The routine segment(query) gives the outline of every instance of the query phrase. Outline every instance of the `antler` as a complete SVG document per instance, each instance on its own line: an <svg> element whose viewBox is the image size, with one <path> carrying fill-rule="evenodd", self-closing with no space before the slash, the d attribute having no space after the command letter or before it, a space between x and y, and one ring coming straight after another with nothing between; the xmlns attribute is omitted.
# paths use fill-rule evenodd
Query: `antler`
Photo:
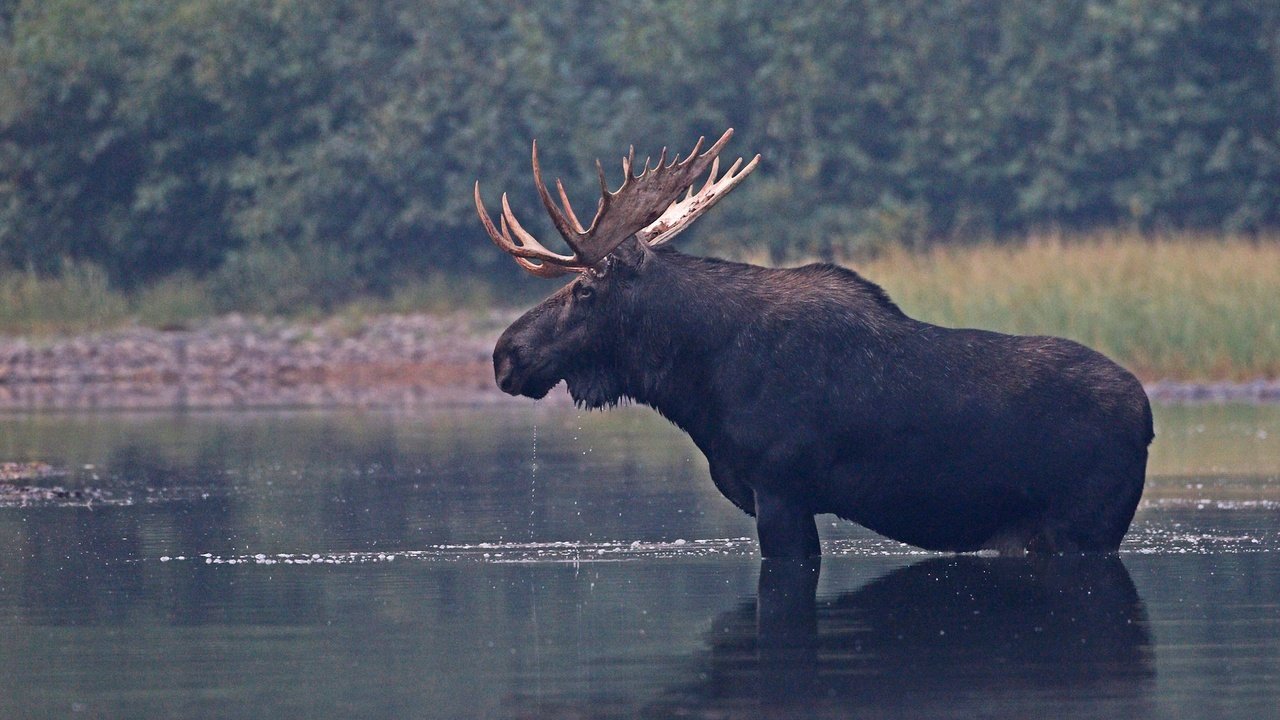
<svg viewBox="0 0 1280 720"><path fill-rule="evenodd" d="M477 210L491 239L529 272L542 277L554 277L571 272L580 272L597 264L627 238L632 235L654 247L666 243L704 213L755 169L759 155L740 170L741 158L717 181L718 156L734 132L729 129L704 154L698 155L705 138L700 138L686 159L681 161L678 153L668 165L666 147L652 168L647 158L639 175L633 173L635 159L634 146L622 161L624 181L617 191L610 191L601 164L596 161L602 195L596 213L589 227L584 228L573 210L560 180L555 181L560 204L553 199L542 178L535 140L532 151L532 164L535 184L541 200L556 228L572 251L570 256L560 255L547 249L519 225L504 195L500 230L494 227L480 197L478 182L475 189ZM693 181L705 172L710 165L711 171L703 187L695 194L692 189Z"/></svg>
<svg viewBox="0 0 1280 720"><path fill-rule="evenodd" d="M577 263L574 258L554 253L543 246L518 223L510 209L506 194L502 196L503 213L500 217L501 231L495 228L481 198L478 180L474 188L474 198L480 219L489 236L500 249L512 255L520 266L532 274L540 277L553 278L572 272L583 272L587 266ZM514 229L519 240L514 239L510 231ZM530 260L541 261L536 264Z"/></svg>
<svg viewBox="0 0 1280 720"><path fill-rule="evenodd" d="M688 227L695 220L706 212L751 173L758 164L760 157L758 153L748 164L739 171L743 159L738 158L720 179L716 179L719 163L718 157L713 161L710 172L703 186L695 195L692 184L688 189L686 196L683 200L673 202L659 218L636 233L637 238L651 247L657 247L666 243Z"/></svg>

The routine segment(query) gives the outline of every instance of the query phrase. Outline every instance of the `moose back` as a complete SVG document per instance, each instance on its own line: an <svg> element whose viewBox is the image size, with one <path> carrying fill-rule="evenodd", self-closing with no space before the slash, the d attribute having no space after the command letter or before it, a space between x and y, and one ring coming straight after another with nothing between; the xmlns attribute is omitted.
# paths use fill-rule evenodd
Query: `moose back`
<svg viewBox="0 0 1280 720"><path fill-rule="evenodd" d="M557 180L558 204L544 185L534 144L533 171L537 192L572 254L552 253L519 225L504 195L498 227L494 225L475 186L476 207L489 236L537 277L573 276L568 284L514 322L501 336L493 353L496 380L504 392L540 399L562 380L577 404L598 409L628 399L651 406L689 434L709 462L712 481L729 500L755 518L762 556L805 557L821 554L814 514L832 513L899 541L938 551L996 550L1002 553L1115 552L1127 530L1142 492L1153 421L1145 392L1133 375L1095 351L1068 340L939 327L910 318L877 286L850 270L824 263L780 270L682 254L665 245L749 175L760 157L719 174L718 155L731 136L730 129L703 154L701 139L686 159L647 161L637 174L633 153L623 160L624 184L611 192L600 169L601 198L590 226L582 226Z"/></svg>

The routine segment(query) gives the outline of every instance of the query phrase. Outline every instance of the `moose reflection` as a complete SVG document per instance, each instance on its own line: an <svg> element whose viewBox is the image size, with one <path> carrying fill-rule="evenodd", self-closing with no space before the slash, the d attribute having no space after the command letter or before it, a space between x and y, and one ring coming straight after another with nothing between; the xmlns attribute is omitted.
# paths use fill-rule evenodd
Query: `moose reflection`
<svg viewBox="0 0 1280 720"><path fill-rule="evenodd" d="M582 225L557 180L558 203L543 181L535 142L532 171L541 201L572 254L551 252L519 224L504 194L499 225L495 226L475 186L476 209L491 239L529 272L540 277L574 276L570 283L514 322L500 337L493 354L496 382L506 393L541 398L563 380L577 404L597 409L629 400L649 405L687 432L709 461L711 479L729 500L756 519L760 551L766 557L811 557L821 553L814 514L833 513L897 540L937 551L995 550L1005 554L1116 551L1142 494L1152 421L1148 399L1135 377L1097 352L1068 340L939 327L907 317L879 287L846 268L823 264L780 270L685 255L666 245L756 169L759 157L719 173L718 157L733 133L729 130L703 154L701 139L687 158L667 160L666 151L636 173L634 151L623 160L623 184L612 192L598 164L602 197L590 225Z"/></svg>
<svg viewBox="0 0 1280 720"><path fill-rule="evenodd" d="M671 689L647 714L654 716L729 717L745 716L808 717L1007 717L1054 716L1055 703L1070 705L1071 697L1105 698L1113 717L1149 716L1154 671L1145 609L1119 557L1094 555L1041 558L937 558L894 570L856 590L815 604L816 561L763 561L758 599L720 616L707 634L708 650L696 660L701 680Z"/></svg>

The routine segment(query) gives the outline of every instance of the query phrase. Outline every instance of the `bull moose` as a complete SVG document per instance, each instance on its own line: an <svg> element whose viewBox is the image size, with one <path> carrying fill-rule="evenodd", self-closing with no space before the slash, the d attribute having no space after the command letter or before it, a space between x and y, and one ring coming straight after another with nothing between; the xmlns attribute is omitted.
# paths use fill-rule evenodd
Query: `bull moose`
<svg viewBox="0 0 1280 720"><path fill-rule="evenodd" d="M475 187L476 210L490 238L532 275L549 278L572 274L572 281L514 322L499 338L493 354L496 382L505 393L542 399L562 379L578 406L603 409L626 399L652 407L686 432L708 459L712 481L732 503L755 518L762 557L812 557L821 554L814 514L832 513L893 539L935 551L993 550L1006 554L1116 551L1130 523L1143 489L1152 418L1146 393L1133 375L1094 350L1065 339L941 327L910 318L877 286L853 271L827 263L779 270L680 253L666 245L755 170L760 156L719 173L719 155L732 135L732 128L703 153L701 138L685 159L665 153L636 172L634 149L622 161L624 181L612 191L597 161L602 195L590 226L582 226L558 180L559 205L543 183L535 141L531 156L538 196L572 254L552 252L519 224L504 194L496 227Z"/></svg>

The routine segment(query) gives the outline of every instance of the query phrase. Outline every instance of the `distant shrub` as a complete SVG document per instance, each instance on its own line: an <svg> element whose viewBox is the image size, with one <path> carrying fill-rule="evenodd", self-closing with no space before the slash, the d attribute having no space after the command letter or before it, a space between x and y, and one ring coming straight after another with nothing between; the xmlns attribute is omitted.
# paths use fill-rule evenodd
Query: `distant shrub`
<svg viewBox="0 0 1280 720"><path fill-rule="evenodd" d="M278 315L290 315L329 311L363 292L366 287L360 276L358 259L332 244L315 244L302 247L257 245L230 254L227 260L208 280L208 292L214 308L222 312L238 311Z"/></svg>
<svg viewBox="0 0 1280 720"><path fill-rule="evenodd" d="M162 328L183 326L195 320L206 318L215 314L215 304L209 293L207 284L184 272L180 272L138 289L130 295L130 306L137 321L145 326Z"/></svg>
<svg viewBox="0 0 1280 720"><path fill-rule="evenodd" d="M128 317L128 305L125 297L111 288L107 274L99 267L91 263L63 261L56 274L42 274L31 271L11 271L0 273L0 331L12 334L48 334L100 329L122 323Z"/></svg>
<svg viewBox="0 0 1280 720"><path fill-rule="evenodd" d="M53 272L63 256L96 263L119 288L134 289L180 270L202 277L226 264L219 286L228 305L250 304L259 287L240 287L235 269L283 273L299 286L291 303L332 302L330 294L303 288L311 266L350 270L342 253L301 263L302 251L279 249L275 257L253 247L334 243L359 258L358 273L384 293L397 282L395 271L470 271L515 278L508 262L487 248L472 208L472 186L478 178L492 203L503 190L533 232L553 232L529 183L529 140L541 139L543 166L588 213L599 195L592 157L604 158L611 183L621 181L615 156L633 142L642 157L665 145L686 153L695 136L737 128L727 155L763 153L760 171L680 243L693 250L763 244L772 258L862 256L892 244L919 246L1021 236L1043 227L1083 234L1109 228L1237 234L1280 230L1280 4L1272 0L1005 0L823 0L692 3L682 0L529 3L291 0L144 2L137 0L0 0L0 266Z"/></svg>

